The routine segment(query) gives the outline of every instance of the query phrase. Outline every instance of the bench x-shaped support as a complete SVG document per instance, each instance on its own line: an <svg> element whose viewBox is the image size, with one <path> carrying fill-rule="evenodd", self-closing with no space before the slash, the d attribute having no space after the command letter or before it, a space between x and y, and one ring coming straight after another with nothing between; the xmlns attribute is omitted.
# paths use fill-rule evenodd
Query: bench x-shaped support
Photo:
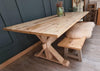
<svg viewBox="0 0 100 71"><path fill-rule="evenodd" d="M65 66L69 66L70 62L69 61L64 59L52 46L51 44L58 38L53 37L41 36L36 36L41 40L43 49L37 54L35 54L35 56L43 58L54 62L59 63Z"/></svg>

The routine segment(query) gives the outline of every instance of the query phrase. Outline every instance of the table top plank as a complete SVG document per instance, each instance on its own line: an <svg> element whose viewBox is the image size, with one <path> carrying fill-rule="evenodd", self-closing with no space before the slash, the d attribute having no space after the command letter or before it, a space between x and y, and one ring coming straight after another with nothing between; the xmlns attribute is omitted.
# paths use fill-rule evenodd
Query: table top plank
<svg viewBox="0 0 100 71"><path fill-rule="evenodd" d="M27 22L11 26L4 28L4 30L16 32L30 34L39 35L52 36L59 37L70 28L75 24L82 18L89 13L87 12L68 12L67 11L66 16L58 17L56 15L48 17L47 17L40 19Z"/></svg>

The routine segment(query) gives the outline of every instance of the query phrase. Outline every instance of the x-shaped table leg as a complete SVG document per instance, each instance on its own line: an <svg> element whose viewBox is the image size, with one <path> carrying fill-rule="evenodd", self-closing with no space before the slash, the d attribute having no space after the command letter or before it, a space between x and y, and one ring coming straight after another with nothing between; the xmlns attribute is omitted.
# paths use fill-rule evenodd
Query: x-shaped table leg
<svg viewBox="0 0 100 71"><path fill-rule="evenodd" d="M69 66L70 62L69 61L64 59L52 46L51 44L58 38L53 37L41 36L36 36L41 40L43 49L37 54L35 54L35 56L43 58L54 62L59 63L65 66Z"/></svg>

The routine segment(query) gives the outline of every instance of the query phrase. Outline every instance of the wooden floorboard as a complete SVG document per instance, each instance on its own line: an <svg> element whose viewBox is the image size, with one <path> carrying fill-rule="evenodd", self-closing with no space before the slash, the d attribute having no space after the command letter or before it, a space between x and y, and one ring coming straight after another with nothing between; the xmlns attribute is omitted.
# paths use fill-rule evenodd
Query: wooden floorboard
<svg viewBox="0 0 100 71"><path fill-rule="evenodd" d="M29 53L25 55L19 59L17 60L13 63L4 68L5 69L0 70L1 71L100 71L100 26L96 26L93 32L93 34L92 38L91 38L87 40L86 40L85 44L83 48L83 61L81 62L68 58L71 62L70 66L69 67L65 67L59 64L55 63L42 59L35 57L34 56L32 52ZM59 48L61 49L59 50L61 54L63 52L63 49L62 52L60 50L63 48ZM56 48L58 48L57 46Z"/></svg>

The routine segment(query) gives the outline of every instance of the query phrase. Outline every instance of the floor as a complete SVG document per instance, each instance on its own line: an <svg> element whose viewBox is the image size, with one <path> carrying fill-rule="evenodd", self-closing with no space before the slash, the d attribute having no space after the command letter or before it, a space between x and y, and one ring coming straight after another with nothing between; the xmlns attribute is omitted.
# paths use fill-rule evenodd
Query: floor
<svg viewBox="0 0 100 71"><path fill-rule="evenodd" d="M69 58L69 59L71 62L70 66L69 67L65 67L59 64L54 63L46 60L35 57L34 57L33 53L29 53L26 55L22 57L13 63L9 65L5 68L2 70L0 70L1 71L100 71L100 48L99 50L100 46L100 26L96 26L94 29L92 38L87 40L86 40L85 44L83 48L83 61L81 62L79 62L75 60Z"/></svg>

